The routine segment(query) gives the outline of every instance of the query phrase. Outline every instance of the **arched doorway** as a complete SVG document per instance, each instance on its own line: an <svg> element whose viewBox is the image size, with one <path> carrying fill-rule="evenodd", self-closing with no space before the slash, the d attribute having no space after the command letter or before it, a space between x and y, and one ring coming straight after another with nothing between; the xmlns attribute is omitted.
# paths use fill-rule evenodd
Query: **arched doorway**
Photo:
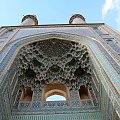
<svg viewBox="0 0 120 120"><path fill-rule="evenodd" d="M49 84L44 87L43 94L43 100L48 101L64 101L69 100L69 94L68 89L64 84L58 83L51 83Z"/></svg>

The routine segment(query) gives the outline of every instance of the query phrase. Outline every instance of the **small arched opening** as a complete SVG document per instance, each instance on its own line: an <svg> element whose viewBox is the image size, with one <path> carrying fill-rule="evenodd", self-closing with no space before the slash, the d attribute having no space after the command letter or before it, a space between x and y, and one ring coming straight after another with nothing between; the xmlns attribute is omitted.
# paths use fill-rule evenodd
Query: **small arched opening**
<svg viewBox="0 0 120 120"><path fill-rule="evenodd" d="M81 85L83 86L80 86L79 93L80 99L83 100L91 99L90 94L88 89L85 85Z"/></svg>
<svg viewBox="0 0 120 120"><path fill-rule="evenodd" d="M33 90L32 92L31 87L25 87L22 91L22 95L20 101L32 101Z"/></svg>

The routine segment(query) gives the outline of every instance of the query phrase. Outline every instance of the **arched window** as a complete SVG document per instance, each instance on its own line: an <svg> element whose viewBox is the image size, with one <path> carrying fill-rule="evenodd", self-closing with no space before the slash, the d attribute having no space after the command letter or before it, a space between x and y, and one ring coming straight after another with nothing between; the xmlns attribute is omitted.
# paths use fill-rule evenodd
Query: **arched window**
<svg viewBox="0 0 120 120"><path fill-rule="evenodd" d="M22 92L22 95L20 101L32 101L33 90L32 92L31 87L25 87Z"/></svg>
<svg viewBox="0 0 120 120"><path fill-rule="evenodd" d="M43 96L43 101L57 101L68 100L68 91L67 87L63 84L59 83L52 83L47 85L46 85L44 89Z"/></svg>
<svg viewBox="0 0 120 120"><path fill-rule="evenodd" d="M67 99L63 96L59 95L55 94L56 95L52 95L46 98L46 101L65 101Z"/></svg>
<svg viewBox="0 0 120 120"><path fill-rule="evenodd" d="M84 85L83 85L81 86L80 87L79 92L80 98L81 100L90 99L91 99L88 88Z"/></svg>

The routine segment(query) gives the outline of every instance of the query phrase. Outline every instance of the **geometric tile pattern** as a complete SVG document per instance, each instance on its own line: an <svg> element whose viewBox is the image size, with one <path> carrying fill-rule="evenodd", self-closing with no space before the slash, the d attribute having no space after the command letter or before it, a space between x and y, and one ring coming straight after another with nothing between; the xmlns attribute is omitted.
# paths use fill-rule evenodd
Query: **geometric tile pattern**
<svg viewBox="0 0 120 120"><path fill-rule="evenodd" d="M105 120L111 119L109 120L119 120L119 105L118 101L116 101L119 96L118 91L119 91L119 87L117 92L116 89L111 82L109 78L109 75L106 74L103 69L103 68L107 66L102 67L98 67L97 63L93 63L93 68L98 71L94 74L98 77L94 80L95 76L91 77L94 79L91 83L92 85L90 89L90 93L92 98L92 100L87 100L81 101L79 97L78 92L75 88L70 90L71 101L67 101L63 102L60 101L56 102L41 102L39 98L41 98L41 92L38 96L36 92L33 97L33 101L31 102L19 102L19 101L21 94L21 90L19 90L19 84L17 76L17 72L16 70L18 67L16 58L14 59L16 49L21 45L28 42L32 41L32 36L24 41L18 39L18 43L16 39L16 37L20 38L23 34L23 36L29 34L21 29L18 37L17 35L14 37L0 54L0 60L2 64L0 66L1 83L0 90L1 91L0 96L0 119L3 120L9 120L11 116L11 120L28 120L26 119L33 120L42 119L46 120L48 119L52 119L52 120L57 118L58 120L62 119L67 120L65 119L78 120L76 119L84 120L82 119L89 120L94 120L92 119L99 120L103 120L103 116ZM82 34L85 36L90 37L93 39L98 39L94 42L98 47L94 53L99 49L104 57L108 60L109 63L113 68L115 70L111 71L116 74L117 74L115 79L115 77L111 80L116 80L113 82L119 86L119 78L120 68L119 63L118 65L120 59L119 52L120 48L118 42L118 38L120 38L120 36L117 32L113 31L104 25L99 25L95 24L97 25L90 25L86 27L78 29L80 28L78 27L73 29L73 27L69 28L69 29L64 27L56 28L49 28L42 29L43 33L48 32L54 31L61 32L67 33L67 35L61 36L64 34L60 33L58 33L62 35L57 35L61 38L62 36L65 40L69 38L73 40L77 40L81 41L86 44L92 45L89 40L86 42L84 36L84 41L78 37L78 36ZM36 32L34 28L31 33L35 33L40 34L39 30ZM53 36L48 34L48 38L54 37L58 36L54 34ZM31 115L28 115L29 114L32 114L40 114L35 117ZM77 36L76 38L69 34L76 34ZM90 50L88 52L92 57L92 54ZM60 56L64 54L59 51ZM108 34L104 33L104 31L108 31ZM51 52L47 53L50 57ZM14 62L12 64L12 60L11 57L12 57ZM92 58L91 56L92 62L95 56ZM33 89L34 94L36 89ZM55 56L58 54L56 53L53 55ZM42 114L46 114L44 113L48 114L47 116ZM30 32L28 29L28 31L30 36ZM24 31L24 34L22 33L21 32L22 31ZM54 113L54 116L50 115ZM38 36L39 40L42 35L41 35L39 38ZM45 51L44 47L42 50ZM70 44L67 49L69 49ZM21 115L21 114L28 114L24 115ZM94 30L92 29L90 28L94 28ZM45 43L40 42L43 44ZM65 50L64 55L66 52ZM50 48L49 46L48 49ZM99 78L98 80L96 79Z"/></svg>

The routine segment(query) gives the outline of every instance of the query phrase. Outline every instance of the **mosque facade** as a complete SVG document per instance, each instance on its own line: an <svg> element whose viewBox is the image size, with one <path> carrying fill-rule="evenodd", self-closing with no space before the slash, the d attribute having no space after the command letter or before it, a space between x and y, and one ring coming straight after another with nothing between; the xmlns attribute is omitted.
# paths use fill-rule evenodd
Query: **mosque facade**
<svg viewBox="0 0 120 120"><path fill-rule="evenodd" d="M18 26L2 26L0 29L0 120L120 120L120 33L104 23L86 23L85 18L79 14L74 14L70 19L68 24L60 24L38 25L38 21L36 16L32 15L28 15L24 16L20 25ZM47 98L54 95L58 95L63 96L66 100L59 100L47 101Z"/></svg>

